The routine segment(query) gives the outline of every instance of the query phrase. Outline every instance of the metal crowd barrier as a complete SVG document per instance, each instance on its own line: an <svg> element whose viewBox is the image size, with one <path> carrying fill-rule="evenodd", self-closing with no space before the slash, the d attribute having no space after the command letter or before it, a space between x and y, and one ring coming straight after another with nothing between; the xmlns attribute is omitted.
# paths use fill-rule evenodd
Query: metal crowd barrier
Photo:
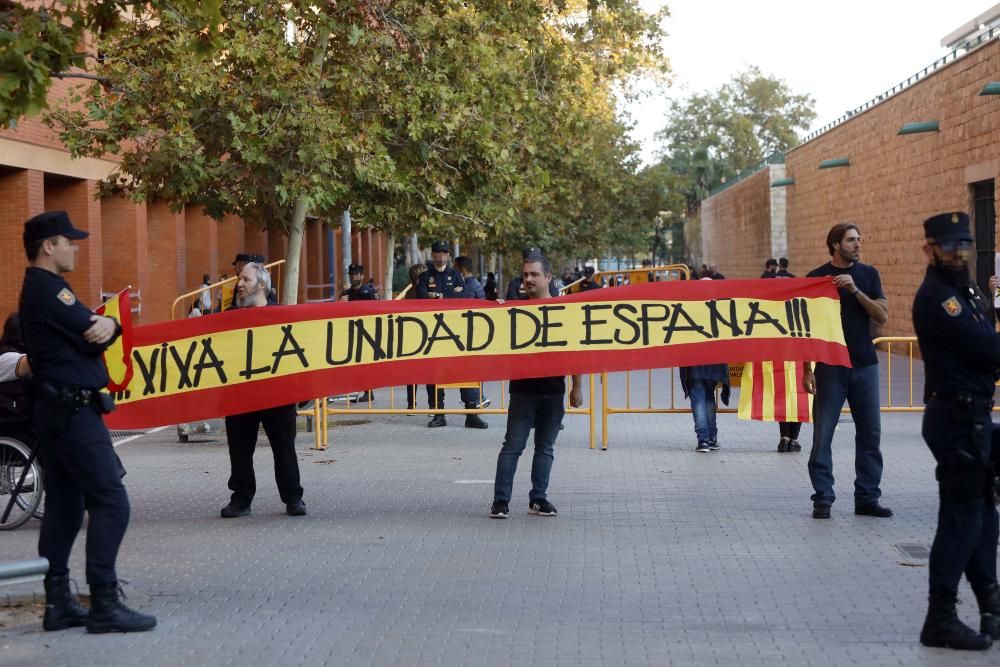
<svg viewBox="0 0 1000 667"><path fill-rule="evenodd" d="M217 303L214 297L215 289L221 289L225 292L231 285L232 289L232 298L235 299L235 287L239 276L234 276L207 286L200 287L177 297L171 304L171 320L178 319L177 307L181 302L192 303L205 291L209 291L213 301L213 308L217 308L221 305ZM280 295L281 271L286 260L283 259L264 265L272 274L272 287ZM181 312L181 318L186 317L191 305Z"/></svg>
<svg viewBox="0 0 1000 667"><path fill-rule="evenodd" d="M35 559L0 563L0 585L12 585L42 581L49 569L49 561L43 557Z"/></svg>

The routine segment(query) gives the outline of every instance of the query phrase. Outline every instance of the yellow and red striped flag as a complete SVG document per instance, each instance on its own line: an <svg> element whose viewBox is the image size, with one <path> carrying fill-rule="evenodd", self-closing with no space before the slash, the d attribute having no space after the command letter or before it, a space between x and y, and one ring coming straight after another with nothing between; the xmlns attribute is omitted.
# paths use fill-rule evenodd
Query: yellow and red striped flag
<svg viewBox="0 0 1000 667"><path fill-rule="evenodd" d="M788 361L790 362L773 362L745 363L740 388L738 418L748 420L787 422L811 422L812 396L802 389L802 378L803 366L802 362Z"/></svg>
<svg viewBox="0 0 1000 667"><path fill-rule="evenodd" d="M133 377L133 369L131 357L132 351L132 334L131 307L128 286L95 310L96 314L115 318L122 325L121 335L104 351L103 358L109 377L108 390L112 392L124 391Z"/></svg>

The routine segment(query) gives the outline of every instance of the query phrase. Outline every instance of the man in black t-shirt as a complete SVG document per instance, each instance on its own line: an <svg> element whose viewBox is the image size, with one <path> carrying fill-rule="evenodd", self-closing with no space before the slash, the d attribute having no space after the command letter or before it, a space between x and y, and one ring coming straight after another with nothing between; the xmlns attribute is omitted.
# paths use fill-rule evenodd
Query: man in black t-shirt
<svg viewBox="0 0 1000 667"><path fill-rule="evenodd" d="M808 273L808 277L830 276L838 289L841 306L841 320L852 367L834 366L818 363L814 372L807 363L803 376L803 388L816 396L813 405L813 442L808 468L813 487L813 518L829 518L831 506L835 499L832 463L832 440L844 402L848 402L855 426L855 514L885 518L892 516L892 511L879 503L883 463L880 448L880 413L878 361L871 333L871 323L884 324L888 317L887 305L878 270L871 266L860 263L861 237L857 226L851 223L838 223L829 231L826 243L832 260Z"/></svg>
<svg viewBox="0 0 1000 667"><path fill-rule="evenodd" d="M511 380L506 434L498 459L493 503L489 512L492 518L503 519L508 517L514 477L518 460L525 447L531 428L535 430L535 445L531 471L532 487L529 497L529 513L544 516L555 516L558 510L547 500L546 495L554 455L553 448L564 414L565 378L560 376ZM551 265L547 259L539 255L526 257L522 265L522 282L528 300L551 298L549 287L552 277ZM580 375L573 375L569 404L574 408L582 406L582 388Z"/></svg>

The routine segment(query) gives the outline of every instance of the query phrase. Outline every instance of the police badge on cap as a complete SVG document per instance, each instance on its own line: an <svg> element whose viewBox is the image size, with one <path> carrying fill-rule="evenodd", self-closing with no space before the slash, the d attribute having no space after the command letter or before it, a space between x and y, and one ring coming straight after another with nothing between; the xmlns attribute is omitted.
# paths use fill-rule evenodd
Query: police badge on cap
<svg viewBox="0 0 1000 667"><path fill-rule="evenodd" d="M432 252L437 253L450 253L450 248L448 243L443 241L437 241L432 244L431 248Z"/></svg>
<svg viewBox="0 0 1000 667"><path fill-rule="evenodd" d="M940 243L957 241L974 242L970 230L970 217L962 212L946 212L931 217L925 220L923 224L926 238L930 238Z"/></svg>

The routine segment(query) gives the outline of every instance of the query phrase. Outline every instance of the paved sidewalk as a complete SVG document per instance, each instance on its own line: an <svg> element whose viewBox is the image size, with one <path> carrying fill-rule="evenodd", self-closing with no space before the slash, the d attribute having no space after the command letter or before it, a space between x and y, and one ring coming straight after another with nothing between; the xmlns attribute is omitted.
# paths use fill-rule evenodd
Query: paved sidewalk
<svg viewBox="0 0 1000 667"><path fill-rule="evenodd" d="M919 414L883 415L884 502L897 512L888 521L852 515L853 427L846 418L834 440L838 500L829 521L812 520L807 454L776 454L777 426L720 417L721 452L696 454L690 415L612 416L609 451L587 449L586 417L569 417L557 445L550 497L560 511L555 519L526 515L530 455L522 458L509 521L488 519L496 457L503 434L503 416L488 416L489 431L464 430L461 417L450 417L448 428L429 430L424 417L371 417L370 423L334 428L328 452L310 451L311 435L301 434L298 441L309 517L286 517L276 495L267 444L257 449L258 493L251 518L223 521L217 515L227 499L228 460L223 438L180 444L171 429L143 437L120 448L133 505L132 522L119 560L132 605L159 616L159 628L147 634L92 637L78 629L44 634L39 620L0 630L0 665L75 665L560 665L997 665L1000 649L964 655L919 646L917 637L925 609L927 567L903 565L899 544L930 545L937 506L931 459L919 436ZM38 522L0 536L0 561L34 556ZM966 585L960 615L977 625L975 601ZM82 538L74 553L73 569L82 582ZM0 595L40 592L40 585L0 590Z"/></svg>

